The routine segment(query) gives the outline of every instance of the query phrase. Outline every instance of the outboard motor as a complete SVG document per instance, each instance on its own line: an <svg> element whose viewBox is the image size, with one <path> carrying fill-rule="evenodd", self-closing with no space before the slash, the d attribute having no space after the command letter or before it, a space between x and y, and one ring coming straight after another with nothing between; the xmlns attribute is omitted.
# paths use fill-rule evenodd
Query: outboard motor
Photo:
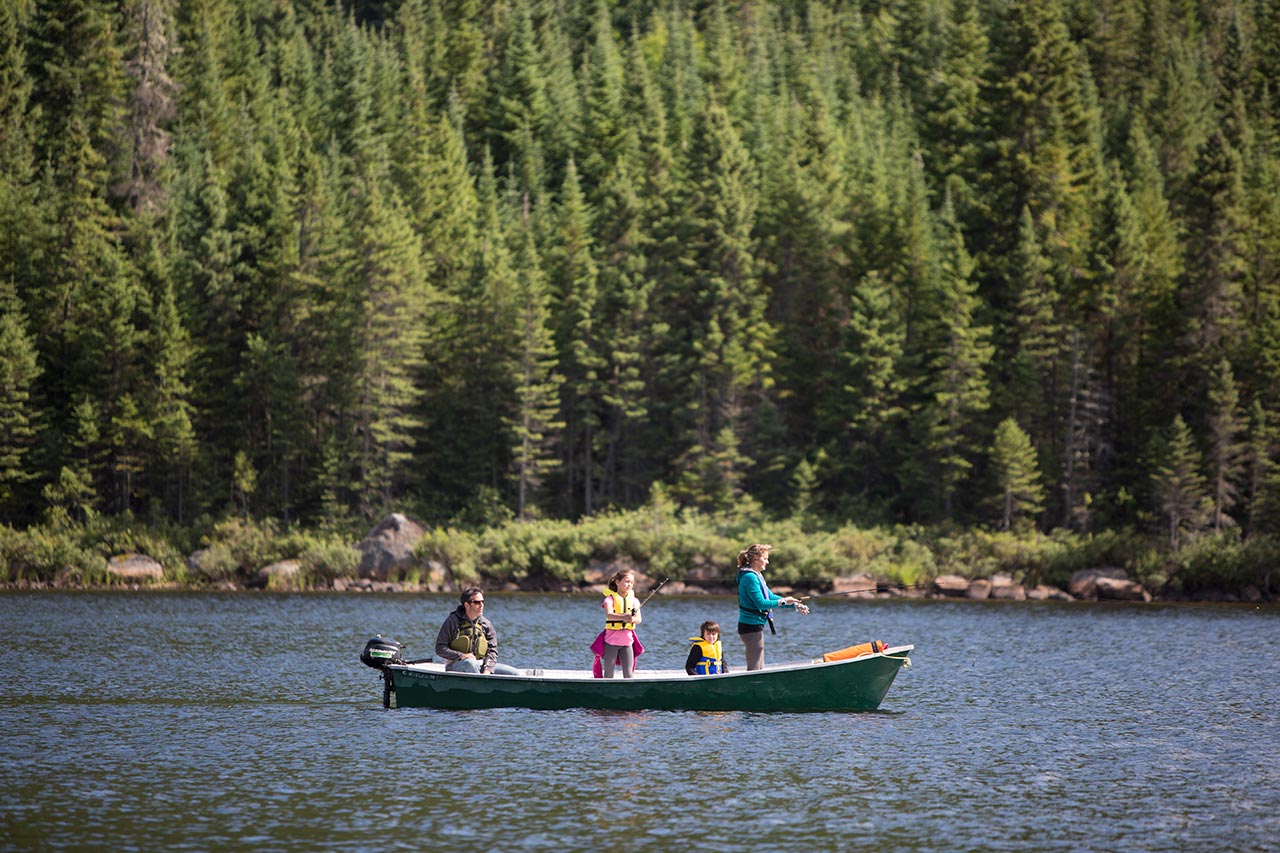
<svg viewBox="0 0 1280 853"><path fill-rule="evenodd" d="M387 639L380 634L367 642L360 656L360 660L369 667L381 670L388 664L393 663L399 664L406 663L402 656L403 644L393 639Z"/></svg>

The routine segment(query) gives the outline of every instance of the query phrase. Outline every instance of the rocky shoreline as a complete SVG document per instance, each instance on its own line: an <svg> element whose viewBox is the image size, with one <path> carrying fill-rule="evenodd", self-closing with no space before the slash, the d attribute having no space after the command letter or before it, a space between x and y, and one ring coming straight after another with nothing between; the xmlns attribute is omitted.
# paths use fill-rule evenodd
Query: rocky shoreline
<svg viewBox="0 0 1280 853"><path fill-rule="evenodd" d="M181 584L166 576L163 565L145 554L120 554L107 561L107 583L87 584L72 574L49 581L21 580L0 585L9 589L96 589L212 591L254 590L407 593L454 592L473 584L494 591L599 594L611 573L623 567L635 571L637 591L654 590L660 580L646 573L647 565L629 560L593 563L572 581L538 576L519 581L504 578L456 579L447 565L418 557L415 549L424 532L419 525L399 513L386 516L355 548L360 558L354 575L316 583L308 579L298 558L276 561L237 581L210 578L201 563L206 551L196 551L187 558L188 573L199 581ZM778 580L770 585L778 594L823 597L1028 601L1207 602L1267 603L1280 601L1280 595L1249 585L1238 591L1202 590L1193 595L1149 590L1119 567L1100 567L1076 571L1064 587L1023 584L1004 572L985 578L970 578L957 574L943 574L924 584L906 585L885 577L857 573L806 583L788 584ZM709 562L689 570L684 578L667 580L656 593L665 596L733 594L732 577L726 577L724 570ZM421 578L414 583L397 578Z"/></svg>

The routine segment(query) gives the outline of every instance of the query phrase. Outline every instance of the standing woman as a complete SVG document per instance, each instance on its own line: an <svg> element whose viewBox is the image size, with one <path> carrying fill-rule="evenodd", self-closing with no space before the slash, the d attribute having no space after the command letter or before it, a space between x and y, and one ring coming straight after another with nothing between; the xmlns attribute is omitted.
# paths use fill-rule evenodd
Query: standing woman
<svg viewBox="0 0 1280 853"><path fill-rule="evenodd" d="M762 574L769 561L769 554L772 546L767 544L754 544L739 553L737 580L739 608L738 619L738 634L743 642L747 671L759 670L764 668L764 627L767 623L774 633L771 609L783 607L792 607L801 613L809 613L808 607L795 597L780 597L771 592Z"/></svg>
<svg viewBox="0 0 1280 853"><path fill-rule="evenodd" d="M602 604L605 612L604 652L602 660L602 674L604 678L613 678L615 662L621 662L623 678L629 679L633 677L635 665L635 626L642 621L639 604L634 594L634 573L628 569L617 570L609 580Z"/></svg>

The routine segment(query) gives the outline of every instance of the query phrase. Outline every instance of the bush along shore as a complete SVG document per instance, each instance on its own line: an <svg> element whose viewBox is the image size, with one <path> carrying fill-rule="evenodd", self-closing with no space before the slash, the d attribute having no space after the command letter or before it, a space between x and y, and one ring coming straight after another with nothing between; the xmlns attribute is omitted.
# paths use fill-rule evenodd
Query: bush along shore
<svg viewBox="0 0 1280 853"><path fill-rule="evenodd" d="M835 593L852 597L934 597L963 599L1280 602L1280 578L1273 578L1273 567L1280 563L1280 539L1265 537L1244 541L1232 533L1205 535L1172 550L1135 531L1110 531L1094 534L1021 532L900 527L819 526L802 517L770 519L748 509L734 516L708 516L680 509L657 498L638 509L570 521L502 521L480 529L426 526L395 511L365 530L302 529L236 517L180 528L142 525L129 518L95 519L78 525L38 526L20 530L0 525L0 587L15 589L73 589L78 588L449 592L474 584L488 589L571 593L599 590L615 568L635 569L641 590L665 580L660 595L732 593L736 552L752 542L768 542L776 547L769 574L772 587L799 595Z"/></svg>

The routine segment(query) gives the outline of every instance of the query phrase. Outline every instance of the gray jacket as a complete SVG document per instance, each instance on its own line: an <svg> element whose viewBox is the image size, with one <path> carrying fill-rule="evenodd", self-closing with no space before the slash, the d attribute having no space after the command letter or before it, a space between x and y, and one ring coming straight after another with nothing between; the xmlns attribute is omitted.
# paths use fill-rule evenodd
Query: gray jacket
<svg viewBox="0 0 1280 853"><path fill-rule="evenodd" d="M435 652L438 657L448 663L459 660L462 654L449 646L462 627L471 625L471 621L465 616L465 606L459 605L446 619L440 629L436 639ZM491 672L496 661L498 644L496 633L492 623L482 614L475 622L482 630L488 646L482 662L482 671Z"/></svg>

